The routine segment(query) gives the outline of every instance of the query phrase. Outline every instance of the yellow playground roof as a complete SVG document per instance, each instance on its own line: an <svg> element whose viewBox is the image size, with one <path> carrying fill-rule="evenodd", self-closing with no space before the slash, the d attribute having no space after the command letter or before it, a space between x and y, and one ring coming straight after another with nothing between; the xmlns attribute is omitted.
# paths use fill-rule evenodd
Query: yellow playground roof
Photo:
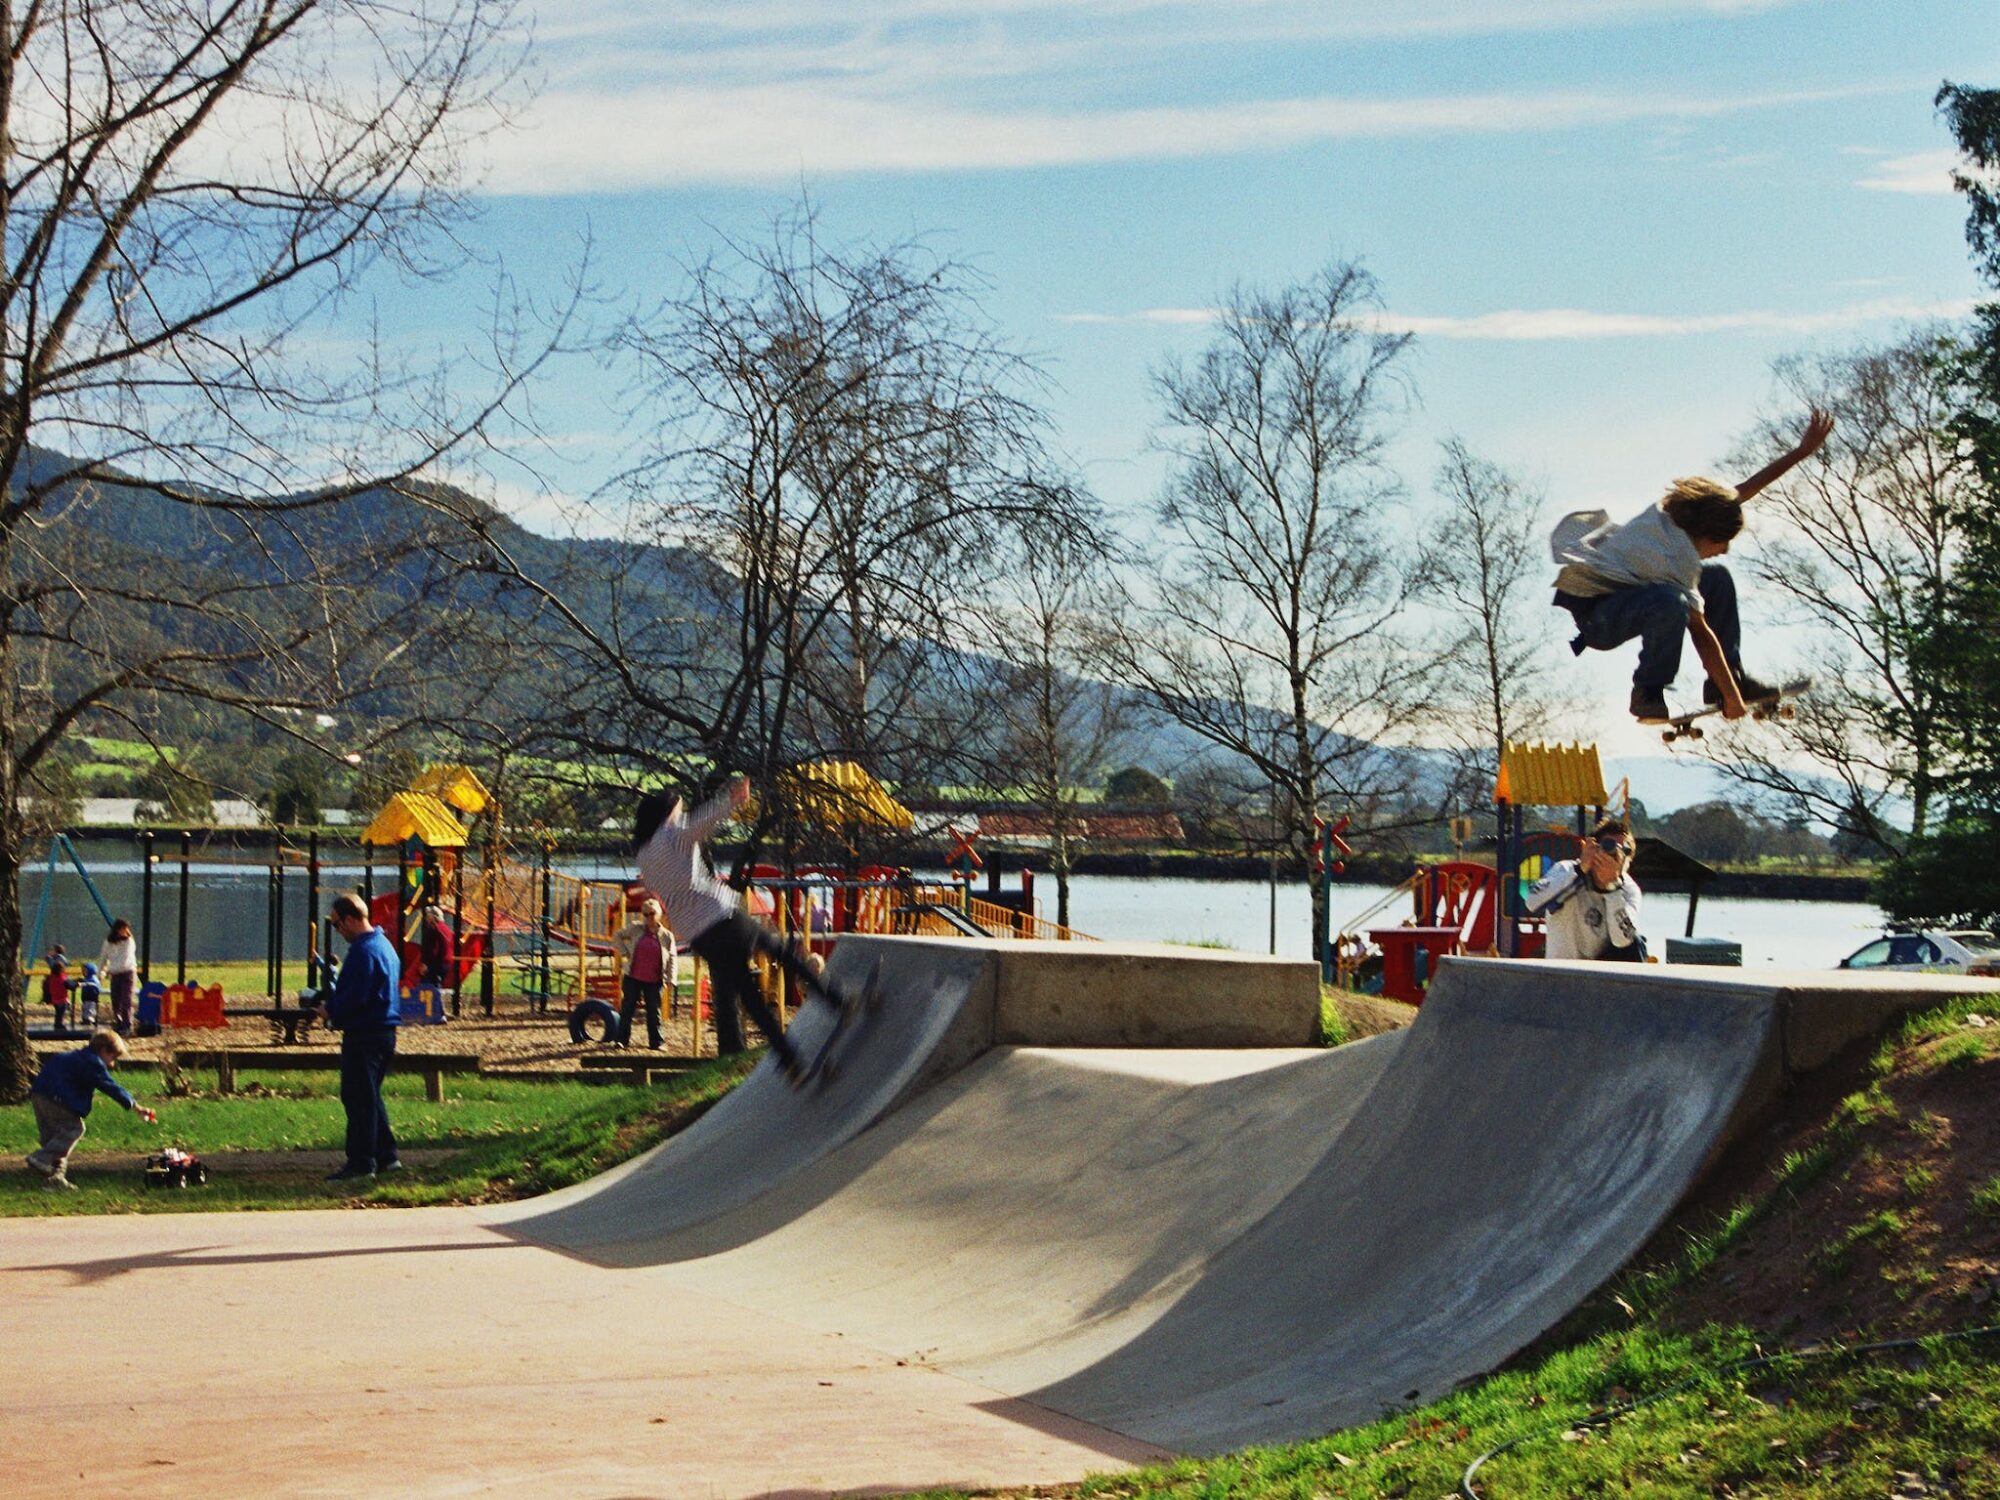
<svg viewBox="0 0 2000 1500"><path fill-rule="evenodd" d="M1520 806L1548 806L1602 807L1609 801L1596 745L1509 742L1505 744L1496 781L1495 801Z"/></svg>
<svg viewBox="0 0 2000 1500"><path fill-rule="evenodd" d="M433 849L461 849L468 843L465 830L448 806L436 796L426 792L404 791L393 795L359 838L363 844L394 846L413 838Z"/></svg>
<svg viewBox="0 0 2000 1500"><path fill-rule="evenodd" d="M435 797L466 816L475 816L484 811L492 801L491 795L471 769L462 765L431 765L411 782L410 791Z"/></svg>
<svg viewBox="0 0 2000 1500"><path fill-rule="evenodd" d="M826 826L862 825L908 830L914 825L914 815L897 801L869 772L853 762L821 761L795 767L781 778L782 793L791 809L800 816Z"/></svg>

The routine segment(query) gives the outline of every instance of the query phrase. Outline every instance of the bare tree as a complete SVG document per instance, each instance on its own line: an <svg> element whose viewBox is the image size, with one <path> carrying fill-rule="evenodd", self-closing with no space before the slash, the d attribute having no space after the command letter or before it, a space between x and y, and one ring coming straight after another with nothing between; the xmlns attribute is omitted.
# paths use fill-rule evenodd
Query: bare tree
<svg viewBox="0 0 2000 1500"><path fill-rule="evenodd" d="M1112 661L1106 627L1116 608L1106 569L1104 549L1092 539L1028 537L1013 550L1009 596L991 615L992 649L1000 664L993 691L982 699L999 726L998 784L1024 792L1028 803L1048 821L1051 868L1057 887L1057 923L1070 926L1070 887L1084 787L1096 783L1128 730L1134 705L1129 694L1105 678Z"/></svg>
<svg viewBox="0 0 2000 1500"><path fill-rule="evenodd" d="M1960 553L1968 476L1949 428L1959 402L1953 372L1960 347L1954 335L1935 329L1914 332L1894 344L1821 357L1785 359L1775 369L1787 403L1823 406L1838 422L1819 462L1802 466L1758 500L1756 571L1763 597L1777 599L1782 619L1812 631L1805 662L1815 677L1814 692L1799 703L1797 719L1722 739L1715 757L1733 775L1797 816L1828 824L1893 857L1904 839L1882 810L1888 796L1908 798L1914 834L1921 835L1932 819L1943 776L1944 685L1926 665L1919 647ZM1775 422L1766 420L1742 441L1743 454L1762 452L1785 439Z"/></svg>
<svg viewBox="0 0 2000 1500"><path fill-rule="evenodd" d="M1334 264L1306 282L1272 291L1239 289L1226 298L1210 345L1193 361L1170 360L1154 377L1163 412L1161 444L1173 462L1147 567L1150 589L1132 602L1121 647L1122 672L1158 709L1198 737L1252 766L1288 816L1291 849L1303 855L1322 809L1366 808L1386 783L1402 781L1408 768L1383 748L1416 723L1427 697L1430 654L1412 649L1406 608L1421 589L1423 573L1394 539L1402 487L1383 461L1383 422L1402 394L1398 363L1410 340L1376 328L1379 300L1373 278L1354 265ZM1314 887L1314 941L1323 948L1328 928L1324 894Z"/></svg>
<svg viewBox="0 0 2000 1500"><path fill-rule="evenodd" d="M655 451L622 481L635 520L624 558L674 558L670 608L655 580L614 582L608 607L593 616L567 598L566 690L553 731L578 750L649 773L739 769L771 789L800 761L836 755L891 781L932 782L985 748L974 731L980 665L961 648L953 616L976 607L999 567L1003 536L1023 526L1059 539L1073 529L1074 494L1033 480L1044 467L1034 367L1001 344L978 309L976 277L914 244L841 248L822 243L809 208L780 219L767 242L731 245L724 256L689 268L689 290L625 328L620 348L636 365L639 414L657 427Z"/></svg>
<svg viewBox="0 0 2000 1500"><path fill-rule="evenodd" d="M22 1096L31 1070L19 976L20 795L79 722L110 715L152 727L159 706L198 701L255 711L315 710L379 688L381 661L414 625L366 584L390 579L413 604L438 587L443 559L428 551L434 530L452 523L453 502L406 481L488 413L451 410L422 372L364 355L348 379L312 366L291 336L317 332L370 265L417 277L451 270L461 253L436 232L450 217L464 143L489 124L509 71L506 7L455 0L224 0L166 7L130 0L0 6L0 254L0 712L0 1099Z"/></svg>
<svg viewBox="0 0 2000 1500"><path fill-rule="evenodd" d="M1472 454L1460 440L1445 441L1434 484L1443 501L1429 551L1435 571L1436 595L1458 632L1445 663L1444 692L1451 709L1441 718L1460 755L1459 789L1477 796L1491 787L1505 743L1545 732L1562 708L1554 686L1553 617L1543 586L1542 495L1499 466Z"/></svg>

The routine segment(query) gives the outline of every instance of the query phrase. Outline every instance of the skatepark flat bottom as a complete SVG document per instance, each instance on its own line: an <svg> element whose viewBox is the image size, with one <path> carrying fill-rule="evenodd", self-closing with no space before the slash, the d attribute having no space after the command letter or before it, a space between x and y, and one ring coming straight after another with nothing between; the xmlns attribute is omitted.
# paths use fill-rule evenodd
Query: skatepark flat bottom
<svg viewBox="0 0 2000 1500"><path fill-rule="evenodd" d="M284 1497L609 1496L716 1497L886 1492L1066 1478L1157 1458L1158 1450L931 1368L904 1364L861 1343L679 1286L665 1270L607 1270L499 1235L464 1209L46 1219L9 1222L0 1238L0 1319L12 1386L0 1418L8 1496Z"/></svg>

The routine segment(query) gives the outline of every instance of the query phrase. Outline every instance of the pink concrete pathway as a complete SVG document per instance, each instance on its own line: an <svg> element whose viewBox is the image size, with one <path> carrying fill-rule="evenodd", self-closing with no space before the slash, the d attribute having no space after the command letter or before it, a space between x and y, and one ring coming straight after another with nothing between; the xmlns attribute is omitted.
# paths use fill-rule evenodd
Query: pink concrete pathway
<svg viewBox="0 0 2000 1500"><path fill-rule="evenodd" d="M1161 1457L1160 1451L933 1369L903 1364L858 1342L675 1286L672 1269L606 1269L502 1236L469 1209L83 1218L0 1221L0 1341L7 1385L0 1423L9 1497L442 1497L446 1496L709 1497L861 1493L1058 1481Z"/></svg>

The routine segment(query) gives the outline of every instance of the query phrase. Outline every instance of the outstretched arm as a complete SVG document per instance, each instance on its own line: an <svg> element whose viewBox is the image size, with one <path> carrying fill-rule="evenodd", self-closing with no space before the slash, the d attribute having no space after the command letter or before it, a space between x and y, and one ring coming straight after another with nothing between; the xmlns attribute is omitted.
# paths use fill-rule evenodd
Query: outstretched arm
<svg viewBox="0 0 2000 1500"><path fill-rule="evenodd" d="M1820 448L1835 426L1833 417L1822 409L1812 408L1804 435L1793 449L1736 486L1739 500L1747 501Z"/></svg>

